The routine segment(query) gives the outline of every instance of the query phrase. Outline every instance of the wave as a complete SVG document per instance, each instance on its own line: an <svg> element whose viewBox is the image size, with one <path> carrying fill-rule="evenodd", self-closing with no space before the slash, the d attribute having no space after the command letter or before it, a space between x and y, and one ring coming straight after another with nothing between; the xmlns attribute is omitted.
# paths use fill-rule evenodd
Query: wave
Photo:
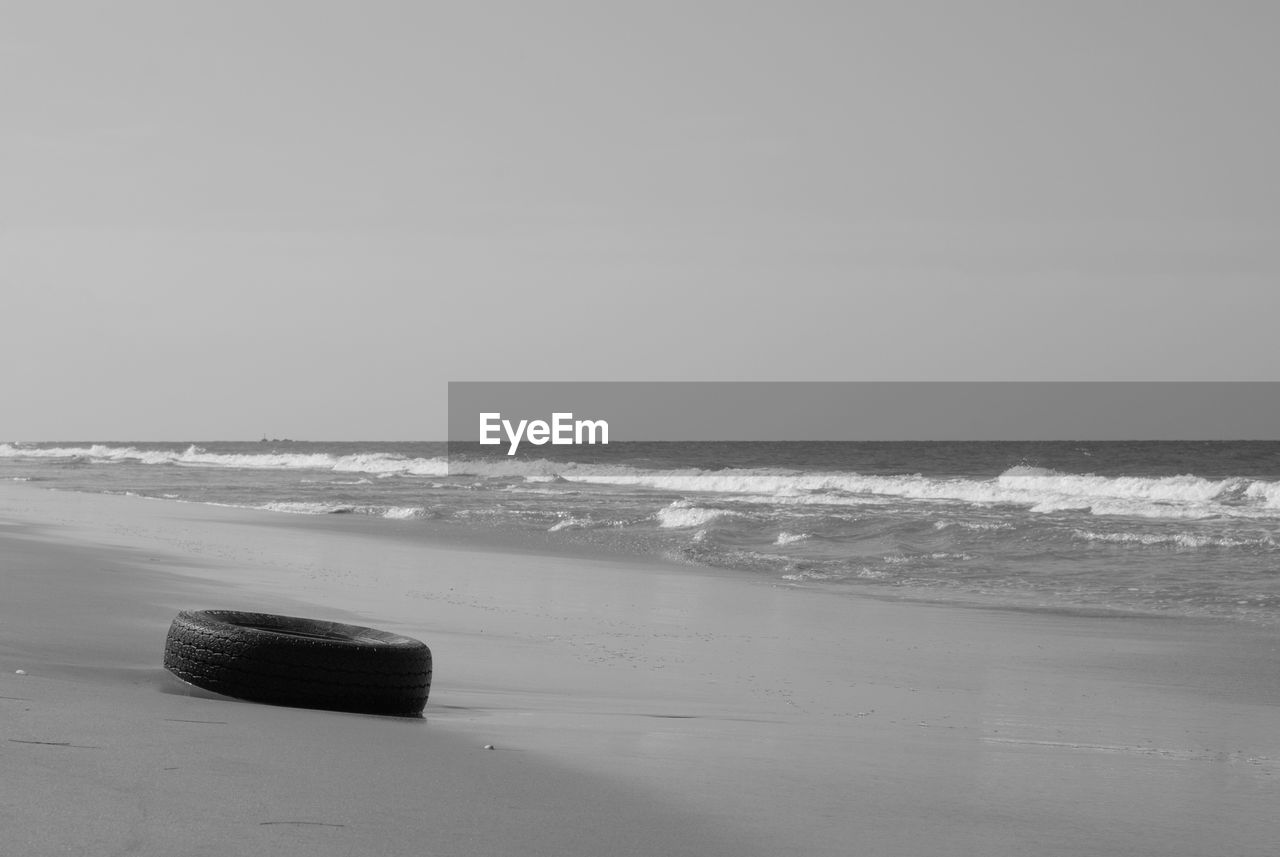
<svg viewBox="0 0 1280 857"><path fill-rule="evenodd" d="M326 471L361 478L379 479L402 476L428 476L446 480L431 484L441 488L458 487L458 477L471 477L481 486L497 479L512 482L515 491L561 493L575 483L718 497L718 503L806 506L867 506L905 501L1019 507L1035 513L1083 512L1095 515L1169 519L1236 518L1280 519L1280 482L1240 477L1210 479L1190 474L1171 476L1109 476L1067 473L1019 464L990 479L933 477L916 474L891 475L764 468L708 470L695 468L652 470L621 464L588 464L537 459L506 460L453 457L410 458L380 451L339 455L327 453L214 453L193 444L182 451L104 444L47 448L0 442L0 458L15 458L229 468ZM669 508L659 516L663 527L698 526L698 515L723 516L726 512Z"/></svg>
<svg viewBox="0 0 1280 857"><path fill-rule="evenodd" d="M711 521L726 517L740 517L742 514L728 510L706 508L697 506L684 500L678 500L657 511L655 515L661 528L688 528L699 527Z"/></svg>
<svg viewBox="0 0 1280 857"><path fill-rule="evenodd" d="M317 502L270 502L254 507L262 510L297 514L332 514L353 513L355 509L354 505Z"/></svg>
<svg viewBox="0 0 1280 857"><path fill-rule="evenodd" d="M282 501L267 503L252 507L260 510L309 515L352 514L368 515L396 520L402 520L426 517L427 513L424 508L415 506L406 507L299 501Z"/></svg>
<svg viewBox="0 0 1280 857"><path fill-rule="evenodd" d="M1274 549L1278 546L1274 538L1267 533L1254 537L1238 537L1181 532L1177 533L1137 533L1125 532L1103 533L1077 529L1072 532L1074 537L1082 540L1107 543L1136 544L1144 546L1169 546L1192 549L1211 547L1236 548L1247 547Z"/></svg>
<svg viewBox="0 0 1280 857"><path fill-rule="evenodd" d="M863 566L853 570L838 568L817 568L800 570L782 574L781 578L788 581L804 583L809 582L822 582L854 579L875 582L887 581L893 577L890 571Z"/></svg>
<svg viewBox="0 0 1280 857"><path fill-rule="evenodd" d="M269 470L323 470L337 473L366 474L380 476L443 476L448 474L448 461L444 458L410 458L384 453L357 453L345 455L322 453L259 453L231 454L210 452L194 444L181 451L95 444L83 447L29 447L0 442L0 458L88 460L95 463L129 463Z"/></svg>
<svg viewBox="0 0 1280 857"><path fill-rule="evenodd" d="M1280 510L1280 483L1238 477L1214 480L1191 475L1152 477L1078 475L1021 466L1012 468L990 480L932 478L919 475L868 475L848 473L753 470L731 471L666 471L594 472L590 470L562 470L567 481L634 486L688 493L728 494L740 501L806 505L860 505L893 500L956 502L985 505L1012 505L1043 513L1074 510L1100 515L1126 515L1160 518L1258 517L1275 518Z"/></svg>
<svg viewBox="0 0 1280 857"><path fill-rule="evenodd" d="M973 555L961 553L933 552L926 554L897 554L887 555L882 558L882 562L888 565L896 565L911 564L931 561L944 561L949 560L964 561L973 560Z"/></svg>
<svg viewBox="0 0 1280 857"><path fill-rule="evenodd" d="M616 520L601 520L590 517L583 517L567 514L546 530L549 534L566 530L585 529L595 529L607 527L620 527L625 525L626 521Z"/></svg>
<svg viewBox="0 0 1280 857"><path fill-rule="evenodd" d="M1274 482L1254 481L1242 492L1245 498L1259 502L1264 507L1270 509L1280 509L1280 483Z"/></svg>
<svg viewBox="0 0 1280 857"><path fill-rule="evenodd" d="M936 521L933 526L937 530L943 530L953 527L958 527L964 530L976 532L990 532L1014 529L1014 524L1007 522L996 522L953 520L944 519Z"/></svg>
<svg viewBox="0 0 1280 857"><path fill-rule="evenodd" d="M394 520L406 520L426 517L428 513L424 508L415 506L407 507L400 507L394 506L382 509L381 513L381 517Z"/></svg>

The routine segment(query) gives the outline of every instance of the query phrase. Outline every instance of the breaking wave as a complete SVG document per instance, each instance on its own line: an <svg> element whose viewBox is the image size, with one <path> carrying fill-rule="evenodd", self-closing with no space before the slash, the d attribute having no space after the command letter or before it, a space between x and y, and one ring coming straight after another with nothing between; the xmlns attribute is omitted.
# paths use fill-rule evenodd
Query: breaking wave
<svg viewBox="0 0 1280 857"><path fill-rule="evenodd" d="M396 520L402 520L426 517L426 510L416 506L407 507L315 502L293 501L289 502L271 502L252 507L260 510L307 515L356 514L373 516Z"/></svg>
<svg viewBox="0 0 1280 857"><path fill-rule="evenodd" d="M678 500L659 510L655 515L661 528L688 528L701 527L707 523L720 518L740 516L740 513L727 510L705 508L697 506L685 500Z"/></svg>
<svg viewBox="0 0 1280 857"><path fill-rule="evenodd" d="M1034 512L1085 511L1097 515L1128 515L1153 518L1280 517L1280 483L1240 478L1211 480L1189 474L1169 477L1118 477L1070 474L1018 465L990 480L932 478L919 475L864 475L856 473L755 470L725 471L645 471L628 468L561 467L559 473L566 481L641 487L679 492L733 495L733 499L792 505L867 505L893 500L956 502L985 505L1010 505L1024 507Z"/></svg>
<svg viewBox="0 0 1280 857"><path fill-rule="evenodd" d="M1019 507L1035 513L1083 512L1095 515L1171 519L1237 518L1280 519L1280 482L1240 477L1211 479L1191 474L1171 476L1109 476L1067 473L1020 464L989 479L937 477L918 474L866 474L850 471L810 471L764 468L706 470L694 468L655 470L623 464L585 464L534 459L509 460L403 456L387 452L250 452L238 453L212 452L194 444L182 449L145 449L130 445L32 446L0 442L0 458L270 470L315 470L347 475L356 480L408 476L427 476L449 480L438 487L456 487L458 477L513 482L527 492L562 491L572 483L672 492L683 495L716 495L716 505L756 503L774 506L868 506L907 501ZM732 513L723 509L672 505L658 513L663 528L693 527Z"/></svg>
<svg viewBox="0 0 1280 857"><path fill-rule="evenodd" d="M447 458L409 458L383 453L355 453L347 455L335 455L327 453L247 453L237 454L215 453L193 444L181 451L95 444L82 447L30 447L0 442L0 458L22 458L86 460L96 463L130 463L251 469L292 470L324 470L339 473L386 475L441 476L448 474Z"/></svg>
<svg viewBox="0 0 1280 857"><path fill-rule="evenodd" d="M1210 535L1188 532L1166 533L1139 533L1125 532L1103 533L1077 529L1072 532L1075 538L1087 541L1122 544L1135 544L1145 546L1166 546L1191 549L1206 548L1240 548L1245 547L1273 549L1278 546L1274 538L1269 534L1247 537L1220 535Z"/></svg>

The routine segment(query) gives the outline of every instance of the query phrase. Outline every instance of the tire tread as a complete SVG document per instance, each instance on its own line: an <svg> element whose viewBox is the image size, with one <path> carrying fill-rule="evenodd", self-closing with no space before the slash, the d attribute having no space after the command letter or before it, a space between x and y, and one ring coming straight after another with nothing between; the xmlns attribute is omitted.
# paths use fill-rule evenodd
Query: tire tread
<svg viewBox="0 0 1280 857"><path fill-rule="evenodd" d="M432 671L431 651L420 641L366 628L296 618L222 611L182 611L172 622L165 642L164 667L184 682L227 696L272 704L407 716L420 715L428 698ZM350 632L348 639L318 639L252 626L265 620L287 620L291 627L307 628L309 622L330 634Z"/></svg>

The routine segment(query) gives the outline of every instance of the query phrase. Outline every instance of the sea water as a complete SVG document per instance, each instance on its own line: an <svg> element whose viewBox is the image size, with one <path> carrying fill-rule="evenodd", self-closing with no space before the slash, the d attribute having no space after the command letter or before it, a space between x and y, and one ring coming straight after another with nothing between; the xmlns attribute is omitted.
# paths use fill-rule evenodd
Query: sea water
<svg viewBox="0 0 1280 857"><path fill-rule="evenodd" d="M520 540L540 550L591 548L731 571L791 586L1023 608L1223 617L1280 624L1280 442L941 442L615 443L605 447L531 447L517 456L485 455L478 445L269 441L153 443L0 443L0 476L61 490L130 494L164 500L240 506L284 514L351 514L378 517L389 534L411 528Z"/></svg>

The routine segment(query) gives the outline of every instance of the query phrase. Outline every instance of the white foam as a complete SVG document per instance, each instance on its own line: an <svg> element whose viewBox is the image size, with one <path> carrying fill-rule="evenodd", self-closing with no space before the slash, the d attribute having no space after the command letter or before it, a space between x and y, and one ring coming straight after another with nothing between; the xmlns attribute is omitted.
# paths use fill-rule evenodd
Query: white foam
<svg viewBox="0 0 1280 857"><path fill-rule="evenodd" d="M1177 519L1218 517L1280 519L1280 482L1242 478L1208 479L1188 474L1167 477L1109 476L1063 473L1043 468L1016 466L989 480L929 478L919 474L867 475L851 472L815 472L762 468L707 471L697 469L643 470L623 465L594 465L531 459L515 460L447 458L409 458L383 453L357 453L344 456L294 453L215 454L194 445L180 452L98 444L78 447L34 447L0 443L0 458L87 458L95 461L261 469L310 469L375 477L472 475L480 479L517 479L531 491L534 484L573 482L718 496L717 505L725 502L804 506L862 506L908 501L960 502L978 505L1014 505L1039 513L1078 511L1098 515ZM728 513L705 508L698 512L676 506L659 514L664 527L693 526Z"/></svg>
<svg viewBox="0 0 1280 857"><path fill-rule="evenodd" d="M343 473L364 473L380 476L410 475L415 476L442 476L448 474L448 464L445 458L415 459L381 453L357 453L338 457L325 453L256 453L236 454L212 453L196 445L191 445L181 452L170 450L142 450L135 447L96 444L85 447L28 447L4 443L0 447L0 458L85 458L102 463L131 461L145 464L235 468L245 469L322 470Z"/></svg>
<svg viewBox="0 0 1280 857"><path fill-rule="evenodd" d="M410 507L391 507L387 508L381 512L381 516L388 519L401 520L420 518L426 516L426 510L422 507L412 506Z"/></svg>
<svg viewBox="0 0 1280 857"><path fill-rule="evenodd" d="M1254 481L1243 492L1243 497L1259 502L1265 509L1280 509L1280 483L1274 482Z"/></svg>
<svg viewBox="0 0 1280 857"><path fill-rule="evenodd" d="M706 508L700 507L683 500L674 502L658 511L655 515L661 528L684 528L699 527L711 521L725 517L739 516L741 514L732 511Z"/></svg>
<svg viewBox="0 0 1280 857"><path fill-rule="evenodd" d="M353 472L374 474L380 476L404 475L417 476L443 476L448 474L448 463L446 458L412 459L379 453L345 455L335 459L332 468L336 472Z"/></svg>
<svg viewBox="0 0 1280 857"><path fill-rule="evenodd" d="M882 560L885 564L896 565L908 564L931 560L950 560L965 561L973 559L971 555L960 553L934 552L927 554L896 554L884 556Z"/></svg>
<svg viewBox="0 0 1280 857"><path fill-rule="evenodd" d="M1258 547L1273 548L1277 547L1275 540L1269 533L1250 538L1243 538L1182 532L1161 534L1157 533L1133 533L1127 532L1101 533L1087 530L1075 529L1072 534L1077 538L1089 541L1109 543L1136 544L1147 546L1164 545L1192 549L1211 547Z"/></svg>
<svg viewBox="0 0 1280 857"><path fill-rule="evenodd" d="M1010 530L1014 528L1013 524L1006 522L985 522L943 519L934 522L934 529L941 530L955 527L976 532L984 532L1006 530Z"/></svg>
<svg viewBox="0 0 1280 857"><path fill-rule="evenodd" d="M793 572L780 575L782 579L794 582L817 581L822 581L839 579L841 575L827 571L813 570L805 570L807 571Z"/></svg>
<svg viewBox="0 0 1280 857"><path fill-rule="evenodd" d="M563 518L549 528L547 532L557 532L574 529L590 529L602 526L601 522L589 518L570 516Z"/></svg>
<svg viewBox="0 0 1280 857"><path fill-rule="evenodd" d="M296 514L318 515L323 514L350 513L357 511L354 505L314 502L272 502L255 507L263 510Z"/></svg>
<svg viewBox="0 0 1280 857"><path fill-rule="evenodd" d="M810 534L802 533L792 533L785 531L781 531L778 535L774 543L775 545L782 546L796 543L807 540L811 538Z"/></svg>
<svg viewBox="0 0 1280 857"><path fill-rule="evenodd" d="M571 472L598 472L604 474L632 469L624 466L581 465L570 462L553 462L542 459L520 459L492 458L473 459L462 456L454 456L448 462L448 475L459 476L467 475L485 478L518 478L531 482L553 482L564 481L564 474Z"/></svg>
<svg viewBox="0 0 1280 857"><path fill-rule="evenodd" d="M878 496L815 493L772 496L762 494L726 495L717 498L718 502L749 504L763 504L771 506L884 506L895 502L894 498Z"/></svg>
<svg viewBox="0 0 1280 857"><path fill-rule="evenodd" d="M935 479L917 475L864 475L856 473L805 472L764 470L722 471L660 471L596 472L585 469L562 471L568 481L638 486L685 493L727 494L731 500L786 505L859 505L893 500L956 501L982 505L1017 505L1038 513L1080 509L1096 515L1131 515L1154 518L1273 517L1280 508L1280 483L1242 479L1211 480L1191 475L1167 477L1114 477L1068 474L1038 468L1014 467L992 480Z"/></svg>

